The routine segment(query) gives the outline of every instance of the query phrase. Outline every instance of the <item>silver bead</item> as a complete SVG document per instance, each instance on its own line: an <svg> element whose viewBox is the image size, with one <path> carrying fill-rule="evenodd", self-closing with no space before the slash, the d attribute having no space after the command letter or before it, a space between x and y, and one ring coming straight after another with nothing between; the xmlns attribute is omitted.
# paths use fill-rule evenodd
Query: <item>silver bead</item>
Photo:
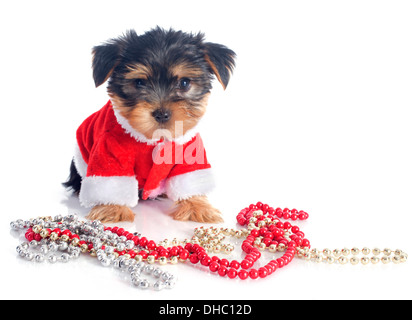
<svg viewBox="0 0 412 320"><path fill-rule="evenodd" d="M165 283L162 281L159 280L157 281L153 284L154 290L159 291L165 288Z"/></svg>
<svg viewBox="0 0 412 320"><path fill-rule="evenodd" d="M52 254L50 256L49 254L48 261L48 262L53 264L57 262L57 258L56 255Z"/></svg>
<svg viewBox="0 0 412 320"><path fill-rule="evenodd" d="M172 279L164 281L166 288L170 289L174 287L175 285L175 283L174 279Z"/></svg>
<svg viewBox="0 0 412 320"><path fill-rule="evenodd" d="M49 252L56 252L58 250L58 246L55 242L51 242L50 244L49 242L48 248Z"/></svg>
<svg viewBox="0 0 412 320"><path fill-rule="evenodd" d="M36 262L43 262L44 260L44 255L40 253L36 254L34 258Z"/></svg>
<svg viewBox="0 0 412 320"><path fill-rule="evenodd" d="M153 273L152 273L154 277L159 278L161 275L163 271L159 268L155 268L157 269L153 270Z"/></svg>
<svg viewBox="0 0 412 320"><path fill-rule="evenodd" d="M26 252L25 257L28 261L32 261L34 258L34 254L31 252Z"/></svg>
<svg viewBox="0 0 412 320"><path fill-rule="evenodd" d="M101 264L105 267L107 267L111 265L111 261L109 259L105 258L104 258L100 260Z"/></svg>
<svg viewBox="0 0 412 320"><path fill-rule="evenodd" d="M41 253L45 255L49 252L48 246L46 245L41 245L40 250Z"/></svg>
<svg viewBox="0 0 412 320"><path fill-rule="evenodd" d="M124 243L118 243L117 246L117 250L120 251L124 251L126 247Z"/></svg>
<svg viewBox="0 0 412 320"><path fill-rule="evenodd" d="M67 250L68 246L67 242L62 241L62 243L61 241L58 245L58 249L61 251L63 251Z"/></svg>
<svg viewBox="0 0 412 320"><path fill-rule="evenodd" d="M65 253L61 254L61 255L59 260L64 263L68 262L70 259L70 258L69 254Z"/></svg>
<svg viewBox="0 0 412 320"><path fill-rule="evenodd" d="M152 273L155 269L156 268L152 265L147 265L143 268L143 272L147 274L152 274Z"/></svg>
<svg viewBox="0 0 412 320"><path fill-rule="evenodd" d="M138 282L138 287L142 289L148 289L150 285L147 279L143 279Z"/></svg>

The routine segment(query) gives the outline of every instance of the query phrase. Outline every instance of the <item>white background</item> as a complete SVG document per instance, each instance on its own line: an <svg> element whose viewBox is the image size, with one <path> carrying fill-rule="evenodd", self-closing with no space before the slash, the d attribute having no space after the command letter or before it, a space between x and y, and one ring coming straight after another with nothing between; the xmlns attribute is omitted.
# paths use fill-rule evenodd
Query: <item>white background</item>
<svg viewBox="0 0 412 320"><path fill-rule="evenodd" d="M225 44L238 54L237 67L226 92L216 82L201 133L219 185L209 199L224 213L225 226L236 227L235 216L240 209L259 200L274 206L302 209L310 214L310 220L299 224L313 245L320 249L358 246L399 248L411 254L412 172L412 111L412 4L407 1L144 1L100 1L3 1L0 6L1 60L1 204L1 298L154 299L411 299L412 272L411 261L401 265L324 265L297 260L262 281L235 281L220 277L188 264L168 267L180 277L175 289L159 292L139 290L130 285L124 273L102 267L89 256L67 264L36 264L18 258L15 249L21 240L9 229L9 222L16 219L78 212L82 217L88 212L79 206L77 199L68 197L60 184L67 177L73 150L75 130L84 118L104 105L108 99L103 86L95 90L91 74L91 47L132 28L141 33L157 25L196 32L204 31L208 41ZM166 213L169 202L143 202L135 208L136 221L122 224L129 231L139 231L153 240L190 237L193 228L199 224L173 221ZM240 258L239 252L231 258Z"/></svg>

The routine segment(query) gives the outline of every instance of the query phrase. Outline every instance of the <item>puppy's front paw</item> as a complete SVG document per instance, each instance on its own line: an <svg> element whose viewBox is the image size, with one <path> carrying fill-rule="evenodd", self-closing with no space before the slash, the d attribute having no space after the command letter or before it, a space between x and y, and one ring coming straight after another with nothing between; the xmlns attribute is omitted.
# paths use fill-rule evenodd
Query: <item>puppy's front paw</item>
<svg viewBox="0 0 412 320"><path fill-rule="evenodd" d="M93 207L89 214L86 218L92 220L98 220L104 223L113 223L123 221L127 221L134 222L134 214L130 208L125 206L117 205L98 205Z"/></svg>
<svg viewBox="0 0 412 320"><path fill-rule="evenodd" d="M186 221L191 221L209 223L220 223L224 221L219 210L215 209L209 202L205 196L195 196L186 200L176 201L176 207L171 214L175 220Z"/></svg>

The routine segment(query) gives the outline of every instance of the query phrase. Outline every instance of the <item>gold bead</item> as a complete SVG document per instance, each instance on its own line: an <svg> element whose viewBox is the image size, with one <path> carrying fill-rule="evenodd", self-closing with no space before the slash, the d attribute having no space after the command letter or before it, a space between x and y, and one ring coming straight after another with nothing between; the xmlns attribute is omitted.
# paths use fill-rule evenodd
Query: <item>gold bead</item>
<svg viewBox="0 0 412 320"><path fill-rule="evenodd" d="M346 257L342 256L340 258L339 256L338 262L342 265L347 263L348 261L348 259Z"/></svg>
<svg viewBox="0 0 412 320"><path fill-rule="evenodd" d="M261 210L256 210L256 212L255 210L253 214L256 218L256 216L260 216L263 215L263 211Z"/></svg>
<svg viewBox="0 0 412 320"><path fill-rule="evenodd" d="M284 251L286 247L285 244L281 243L278 245L278 250L279 252L283 252Z"/></svg>
<svg viewBox="0 0 412 320"><path fill-rule="evenodd" d="M365 265L369 263L370 259L367 257L362 257L360 260L363 265Z"/></svg>
<svg viewBox="0 0 412 320"><path fill-rule="evenodd" d="M319 263L323 261L323 259L321 255L320 254L316 254L315 256L314 254L314 258L315 262Z"/></svg>
<svg viewBox="0 0 412 320"><path fill-rule="evenodd" d="M345 249L342 249L342 253L344 256L348 256L349 255L351 251L347 248L343 248Z"/></svg>
<svg viewBox="0 0 412 320"><path fill-rule="evenodd" d="M359 263L359 259L356 257L351 257L350 259L350 263L353 265L357 265Z"/></svg>
<svg viewBox="0 0 412 320"><path fill-rule="evenodd" d="M56 232L52 232L50 235L50 240L52 241L56 241L58 238L58 234Z"/></svg>
<svg viewBox="0 0 412 320"><path fill-rule="evenodd" d="M396 256L400 256L402 254L402 250L398 249L397 248L394 252L394 253Z"/></svg>
<svg viewBox="0 0 412 320"><path fill-rule="evenodd" d="M359 249L355 247L356 248L352 248L351 251L351 253L354 255L358 255L360 251Z"/></svg>
<svg viewBox="0 0 412 320"><path fill-rule="evenodd" d="M372 264L376 264L379 263L380 259L376 256L372 256L370 259L370 260Z"/></svg>
<svg viewBox="0 0 412 320"><path fill-rule="evenodd" d="M365 247L362 249L362 253L365 255L369 255L371 251L369 248Z"/></svg>
<svg viewBox="0 0 412 320"><path fill-rule="evenodd" d="M408 257L409 256L405 253L403 251L400 255L401 262L406 262Z"/></svg>
<svg viewBox="0 0 412 320"><path fill-rule="evenodd" d="M41 232L42 228L40 225L35 225L35 227L34 225L32 229L33 231L33 232L37 234Z"/></svg>
<svg viewBox="0 0 412 320"><path fill-rule="evenodd" d="M70 238L69 237L69 236L65 234L61 236L60 239L61 241L68 242Z"/></svg>
<svg viewBox="0 0 412 320"><path fill-rule="evenodd" d="M390 256L392 251L390 250L392 249L386 248L383 250L383 252L386 256Z"/></svg>
<svg viewBox="0 0 412 320"><path fill-rule="evenodd" d="M319 254L320 252L318 249L314 248L312 249L311 249L310 253L313 255Z"/></svg>
<svg viewBox="0 0 412 320"><path fill-rule="evenodd" d="M213 247L213 250L215 253L219 253L221 251L222 247L222 246L218 244L219 245L217 245Z"/></svg>
<svg viewBox="0 0 412 320"><path fill-rule="evenodd" d="M326 248L326 249L323 250L323 254L326 256L330 256L332 253L332 251L331 250Z"/></svg>
<svg viewBox="0 0 412 320"><path fill-rule="evenodd" d="M273 253L276 252L276 248L277 249L275 244L270 244L269 247L269 252Z"/></svg>
<svg viewBox="0 0 412 320"><path fill-rule="evenodd" d="M177 264L178 262L178 257L176 256L174 256L170 258L171 263L173 264Z"/></svg>
<svg viewBox="0 0 412 320"><path fill-rule="evenodd" d="M392 258L392 262L396 264L398 264L402 261L401 260L400 256L393 256Z"/></svg>
<svg viewBox="0 0 412 320"><path fill-rule="evenodd" d="M49 236L49 231L46 229L42 229L44 230L41 230L40 234L42 238L45 238Z"/></svg>
<svg viewBox="0 0 412 320"><path fill-rule="evenodd" d="M265 250L266 248L266 244L262 242L259 244L259 249L261 250Z"/></svg>
<svg viewBox="0 0 412 320"><path fill-rule="evenodd" d="M80 240L77 238L73 238L71 241L71 245L76 246L78 245Z"/></svg>
<svg viewBox="0 0 412 320"><path fill-rule="evenodd" d="M329 264L333 264L335 262L335 258L334 258L331 256L327 256L326 260Z"/></svg>
<svg viewBox="0 0 412 320"><path fill-rule="evenodd" d="M94 248L92 248L89 253L90 253L90 255L94 257L97 256L96 251Z"/></svg>
<svg viewBox="0 0 412 320"><path fill-rule="evenodd" d="M86 244L82 244L80 247L82 253L88 252L87 251L88 249L88 245Z"/></svg>
<svg viewBox="0 0 412 320"><path fill-rule="evenodd" d="M155 256L151 255L150 254L147 258L147 262L150 264L154 264L155 262Z"/></svg>
<svg viewBox="0 0 412 320"><path fill-rule="evenodd" d="M341 250L337 249L335 249L333 250L333 254L335 257L339 257L341 254Z"/></svg>
<svg viewBox="0 0 412 320"><path fill-rule="evenodd" d="M379 248L374 248L372 251L373 255L377 256L378 255L382 252L381 251Z"/></svg>
<svg viewBox="0 0 412 320"><path fill-rule="evenodd" d="M385 255L385 257L384 255L381 259L382 263L387 264L390 262L390 258L389 257Z"/></svg>
<svg viewBox="0 0 412 320"><path fill-rule="evenodd" d="M166 265L167 263L167 258L165 256L161 256L158 260L159 264L162 265Z"/></svg>
<svg viewBox="0 0 412 320"><path fill-rule="evenodd" d="M142 262L143 261L143 257L141 255L137 254L134 258L137 262Z"/></svg>

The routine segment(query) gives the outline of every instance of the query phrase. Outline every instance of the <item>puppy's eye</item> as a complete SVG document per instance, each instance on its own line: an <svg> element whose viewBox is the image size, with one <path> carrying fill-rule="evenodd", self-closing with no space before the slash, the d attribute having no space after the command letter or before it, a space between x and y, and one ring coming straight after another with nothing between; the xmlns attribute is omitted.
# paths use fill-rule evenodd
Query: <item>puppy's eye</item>
<svg viewBox="0 0 412 320"><path fill-rule="evenodd" d="M188 90L190 87L190 83L191 83L190 79L186 78L182 78L179 82L179 89L186 90Z"/></svg>
<svg viewBox="0 0 412 320"><path fill-rule="evenodd" d="M135 82L135 86L138 87L145 87L146 85L146 80L144 79L136 79Z"/></svg>

